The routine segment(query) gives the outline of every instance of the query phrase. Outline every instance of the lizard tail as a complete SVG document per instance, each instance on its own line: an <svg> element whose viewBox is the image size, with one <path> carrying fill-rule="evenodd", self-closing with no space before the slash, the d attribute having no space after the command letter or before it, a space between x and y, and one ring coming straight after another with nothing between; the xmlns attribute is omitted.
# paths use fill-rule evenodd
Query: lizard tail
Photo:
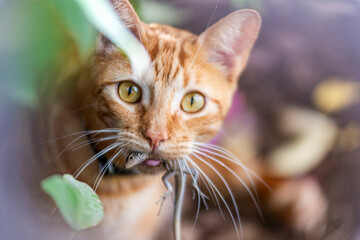
<svg viewBox="0 0 360 240"><path fill-rule="evenodd" d="M183 201L185 192L186 180L186 175L182 173L179 173L175 175L175 184L176 188L175 193L175 199L174 218L174 239L177 240L181 240L181 216Z"/></svg>

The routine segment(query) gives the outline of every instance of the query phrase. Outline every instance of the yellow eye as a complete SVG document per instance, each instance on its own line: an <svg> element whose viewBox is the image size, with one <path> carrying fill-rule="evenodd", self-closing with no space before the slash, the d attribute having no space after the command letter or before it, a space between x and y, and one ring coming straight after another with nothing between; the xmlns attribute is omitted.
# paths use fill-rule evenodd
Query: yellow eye
<svg viewBox="0 0 360 240"><path fill-rule="evenodd" d="M141 91L140 87L133 82L129 81L126 81L119 84L118 91L119 95L122 100L128 103L138 103L141 97Z"/></svg>
<svg viewBox="0 0 360 240"><path fill-rule="evenodd" d="M205 103L205 97L200 93L196 92L192 92L185 95L182 100L181 105L182 109L186 112L190 113L194 113L199 111L204 107Z"/></svg>

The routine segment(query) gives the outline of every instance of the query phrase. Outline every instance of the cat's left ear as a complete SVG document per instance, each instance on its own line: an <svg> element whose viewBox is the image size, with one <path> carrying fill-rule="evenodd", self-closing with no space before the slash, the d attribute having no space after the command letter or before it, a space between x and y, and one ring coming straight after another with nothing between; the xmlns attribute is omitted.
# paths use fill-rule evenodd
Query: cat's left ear
<svg viewBox="0 0 360 240"><path fill-rule="evenodd" d="M111 2L115 10L118 14L119 17L128 29L140 40L140 36L141 36L144 29L143 29L141 21L138 16L134 9L129 1L130 0L111 0Z"/></svg>
<svg viewBox="0 0 360 240"><path fill-rule="evenodd" d="M237 79L244 68L246 64L252 47L258 35L261 23L261 16L254 10L244 9L233 12L217 22L199 36L199 41L205 51L206 56L208 57L210 61L218 63L223 66L228 75L231 80L237 80Z"/></svg>

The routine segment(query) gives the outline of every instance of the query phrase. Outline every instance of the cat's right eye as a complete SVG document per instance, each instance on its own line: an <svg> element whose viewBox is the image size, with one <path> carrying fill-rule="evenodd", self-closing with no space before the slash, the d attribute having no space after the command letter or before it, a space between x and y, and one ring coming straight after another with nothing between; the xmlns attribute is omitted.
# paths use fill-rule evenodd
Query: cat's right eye
<svg viewBox="0 0 360 240"><path fill-rule="evenodd" d="M118 87L118 94L122 101L129 103L136 103L140 101L141 97L141 90L139 86L133 82L131 81L125 81L121 83L120 83Z"/></svg>

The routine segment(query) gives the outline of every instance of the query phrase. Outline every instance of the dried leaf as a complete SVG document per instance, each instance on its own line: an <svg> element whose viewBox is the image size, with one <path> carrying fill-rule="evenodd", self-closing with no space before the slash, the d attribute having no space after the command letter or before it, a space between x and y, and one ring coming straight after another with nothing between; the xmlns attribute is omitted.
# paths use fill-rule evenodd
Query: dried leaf
<svg viewBox="0 0 360 240"><path fill-rule="evenodd" d="M321 110L327 113L333 113L341 111L355 103L360 100L359 96L360 86L359 82L344 81L340 79L334 78L330 78L318 84L315 89L313 93L313 100L316 106Z"/></svg>

